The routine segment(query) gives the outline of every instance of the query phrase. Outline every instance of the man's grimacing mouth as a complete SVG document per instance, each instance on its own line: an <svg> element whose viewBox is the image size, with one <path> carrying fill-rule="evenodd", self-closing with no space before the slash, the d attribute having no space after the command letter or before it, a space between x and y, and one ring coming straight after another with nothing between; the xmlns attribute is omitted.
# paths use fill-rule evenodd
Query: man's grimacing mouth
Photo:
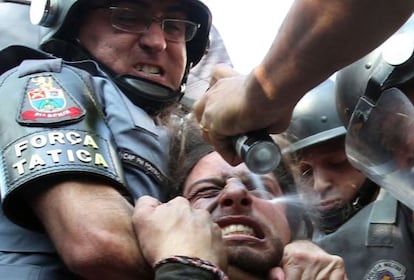
<svg viewBox="0 0 414 280"><path fill-rule="evenodd" d="M235 217L231 218L227 218L221 219L215 222L220 226L222 233L223 237L235 235L244 235L254 237L260 239L264 239L265 235L259 224L249 218L241 217Z"/></svg>
<svg viewBox="0 0 414 280"><path fill-rule="evenodd" d="M233 224L225 226L221 229L223 238L225 236L236 234L240 234L252 236L255 236L254 231L252 228L245 225L239 224Z"/></svg>

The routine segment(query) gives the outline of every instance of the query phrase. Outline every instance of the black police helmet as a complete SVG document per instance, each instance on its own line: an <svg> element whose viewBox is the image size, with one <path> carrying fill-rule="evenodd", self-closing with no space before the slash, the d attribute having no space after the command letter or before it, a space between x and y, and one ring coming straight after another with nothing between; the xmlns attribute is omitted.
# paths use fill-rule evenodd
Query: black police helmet
<svg viewBox="0 0 414 280"><path fill-rule="evenodd" d="M308 147L340 136L345 135L346 131L341 122L337 113L335 105L335 84L333 80L328 79L305 94L303 98L298 102L294 109L291 122L287 130L281 135L289 142L289 146L282 151L285 153L291 153Z"/></svg>
<svg viewBox="0 0 414 280"><path fill-rule="evenodd" d="M41 38L40 47L44 48L51 39L58 39L66 41L72 41L76 39L77 33L77 27L83 11L87 10L88 7L92 7L97 5L102 6L108 6L117 1L109 0L31 0L31 19L32 23L45 27ZM191 41L187 42L187 67L191 67L197 64L201 59L205 53L208 46L209 36L212 20L212 16L208 7L198 0L182 0L183 6L187 10L188 20L201 24L195 36Z"/></svg>
<svg viewBox="0 0 414 280"><path fill-rule="evenodd" d="M414 80L414 19L412 16L399 30L380 46L364 57L339 71L336 80L336 105L339 116L344 125L347 127L355 107L360 97L364 96L375 103L378 99L384 90L394 87L399 87Z"/></svg>

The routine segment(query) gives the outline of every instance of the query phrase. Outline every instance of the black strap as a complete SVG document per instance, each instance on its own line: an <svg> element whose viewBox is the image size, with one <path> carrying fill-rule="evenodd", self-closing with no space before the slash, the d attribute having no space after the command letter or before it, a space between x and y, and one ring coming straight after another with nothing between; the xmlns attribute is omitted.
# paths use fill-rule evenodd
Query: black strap
<svg viewBox="0 0 414 280"><path fill-rule="evenodd" d="M393 197L386 191L382 189L379 197L382 197L376 201L373 206L371 211L366 239L366 246L382 246L393 247L393 229L395 225L397 218L398 201Z"/></svg>
<svg viewBox="0 0 414 280"><path fill-rule="evenodd" d="M42 51L27 47L23 46L19 46L15 45L16 46L10 46L0 51L0 62L1 60L0 69L0 75L6 71L19 65L23 60L28 59L41 59L52 58L52 56Z"/></svg>
<svg viewBox="0 0 414 280"><path fill-rule="evenodd" d="M29 0L0 0L0 2L8 2L22 4L26 5L30 5L31 3L31 1Z"/></svg>

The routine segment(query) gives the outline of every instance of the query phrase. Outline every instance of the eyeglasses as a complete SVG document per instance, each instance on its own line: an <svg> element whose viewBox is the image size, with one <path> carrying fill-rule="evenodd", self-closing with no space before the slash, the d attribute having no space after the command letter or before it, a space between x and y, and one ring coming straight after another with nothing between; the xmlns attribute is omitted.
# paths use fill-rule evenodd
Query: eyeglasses
<svg viewBox="0 0 414 280"><path fill-rule="evenodd" d="M161 28L164 32L165 39L168 41L177 42L187 42L192 40L195 36L201 25L191 21L179 19L166 19L145 15L134 9L117 7L109 7L111 14L111 23L113 27L119 30L138 34L146 32L155 21L160 24Z"/></svg>

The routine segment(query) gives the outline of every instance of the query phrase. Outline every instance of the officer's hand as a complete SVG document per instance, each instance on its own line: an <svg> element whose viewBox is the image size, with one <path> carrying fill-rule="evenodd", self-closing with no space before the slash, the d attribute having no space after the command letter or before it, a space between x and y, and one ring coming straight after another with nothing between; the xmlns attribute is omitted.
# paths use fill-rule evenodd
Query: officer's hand
<svg viewBox="0 0 414 280"><path fill-rule="evenodd" d="M201 209L193 209L186 198L178 197L166 203L162 204L157 200L148 196L144 196L139 199L136 204L133 216L133 222L137 237L143 254L148 262L153 265L159 260L176 255L192 257L197 257L211 262L218 266L224 270L227 268L227 257L219 226L213 222L208 211Z"/></svg>
<svg viewBox="0 0 414 280"><path fill-rule="evenodd" d="M284 272L282 268L280 267L276 267L272 269L271 270L269 274L268 280L286 280Z"/></svg>
<svg viewBox="0 0 414 280"><path fill-rule="evenodd" d="M338 256L329 254L316 245L309 241L302 240L300 241L294 241L284 247L284 255L282 260L282 264L286 279L315 279L338 280L347 280L343 258Z"/></svg>
<svg viewBox="0 0 414 280"><path fill-rule="evenodd" d="M241 75L229 66L222 64L218 64L213 70L212 77L210 83L210 87L204 95L194 104L193 111L195 116L201 127L204 139L214 146L216 151L220 153L226 161L233 165L239 164L241 160L234 151L233 142L233 137L244 131L243 127L239 127L233 120L240 117L240 112L242 105L238 103L245 100L238 98L239 92L244 91L244 86L245 76Z"/></svg>
<svg viewBox="0 0 414 280"><path fill-rule="evenodd" d="M204 139L214 146L216 151L220 153L224 159L232 165L236 165L240 163L241 159L235 152L233 145L233 140L235 136L262 129L266 130L270 133L277 133L281 132L288 127L293 109L292 101L285 98L279 98L265 93L264 89L257 79L255 72L247 76L241 75L236 72L227 65L217 65L213 71L212 84L208 91L194 104L193 111L196 118L199 123L202 130Z"/></svg>

